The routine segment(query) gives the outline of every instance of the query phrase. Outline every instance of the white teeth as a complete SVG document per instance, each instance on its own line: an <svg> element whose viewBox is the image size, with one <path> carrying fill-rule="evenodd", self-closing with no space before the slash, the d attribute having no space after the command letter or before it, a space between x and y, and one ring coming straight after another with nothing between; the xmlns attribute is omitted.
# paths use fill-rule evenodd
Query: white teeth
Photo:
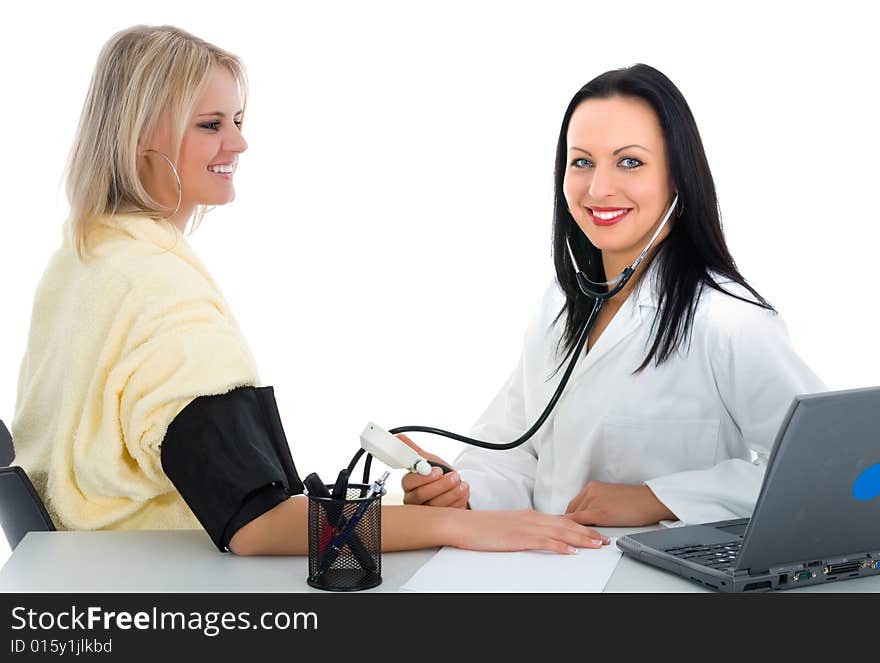
<svg viewBox="0 0 880 663"><path fill-rule="evenodd" d="M630 210L621 210L613 212L598 212L594 210L592 212L595 217L604 220L610 220L616 218L619 216Z"/></svg>
<svg viewBox="0 0 880 663"><path fill-rule="evenodd" d="M231 174L233 171L233 167L230 163L230 165L209 166L209 170L216 173L220 173Z"/></svg>

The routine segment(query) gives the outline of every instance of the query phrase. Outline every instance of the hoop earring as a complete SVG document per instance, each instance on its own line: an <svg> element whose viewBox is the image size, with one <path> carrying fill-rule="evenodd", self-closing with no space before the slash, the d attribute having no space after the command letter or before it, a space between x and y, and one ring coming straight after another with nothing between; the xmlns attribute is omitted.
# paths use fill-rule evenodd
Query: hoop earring
<svg viewBox="0 0 880 663"><path fill-rule="evenodd" d="M171 169L177 185L178 191L178 197L176 206L172 213L165 217L165 219L169 219L175 215L179 211L182 201L182 187L178 172L172 161L163 153L154 149L144 149L141 154L142 156L149 152L153 152L159 155L167 162Z"/></svg>
<svg viewBox="0 0 880 663"><path fill-rule="evenodd" d="M679 218L683 215L685 207L683 199L679 199L677 214L677 218Z"/></svg>

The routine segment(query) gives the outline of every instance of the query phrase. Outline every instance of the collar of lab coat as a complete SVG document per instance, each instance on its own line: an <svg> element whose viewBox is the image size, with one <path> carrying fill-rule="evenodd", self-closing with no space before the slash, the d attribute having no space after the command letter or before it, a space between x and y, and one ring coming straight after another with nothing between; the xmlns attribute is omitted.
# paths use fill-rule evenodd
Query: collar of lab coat
<svg viewBox="0 0 880 663"><path fill-rule="evenodd" d="M639 307L658 308L660 283L659 280L659 260L652 260L648 266L642 277L636 285L632 294Z"/></svg>

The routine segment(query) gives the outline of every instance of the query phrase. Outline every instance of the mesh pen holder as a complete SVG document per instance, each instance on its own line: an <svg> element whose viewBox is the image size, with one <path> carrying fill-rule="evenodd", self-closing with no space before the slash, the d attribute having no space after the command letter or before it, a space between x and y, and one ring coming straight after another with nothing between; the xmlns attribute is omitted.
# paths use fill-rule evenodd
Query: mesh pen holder
<svg viewBox="0 0 880 663"><path fill-rule="evenodd" d="M385 491L370 498L361 496L367 494L370 485L353 483L348 485L345 501L308 494L308 515L309 573L307 580L308 585L319 589L334 591L356 591L375 587L381 583L381 498Z"/></svg>

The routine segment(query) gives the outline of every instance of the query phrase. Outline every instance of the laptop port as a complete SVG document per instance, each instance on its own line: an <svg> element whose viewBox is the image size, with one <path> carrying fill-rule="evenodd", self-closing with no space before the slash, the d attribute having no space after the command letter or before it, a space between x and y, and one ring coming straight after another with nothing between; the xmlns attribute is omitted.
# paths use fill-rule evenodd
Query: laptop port
<svg viewBox="0 0 880 663"><path fill-rule="evenodd" d="M787 583L788 578L788 574L785 573L780 575L778 579L778 584L782 585Z"/></svg>
<svg viewBox="0 0 880 663"><path fill-rule="evenodd" d="M834 575L853 572L861 569L866 565L866 561L862 560L858 561L846 562L836 564L826 565L823 569L823 573L827 575Z"/></svg>
<svg viewBox="0 0 880 663"><path fill-rule="evenodd" d="M750 583L746 584L743 591L745 592L754 591L768 590L772 589L771 581L760 581L758 582Z"/></svg>
<svg viewBox="0 0 880 663"><path fill-rule="evenodd" d="M809 570L805 570L803 571L799 571L792 574L792 581L809 580L813 578L815 574Z"/></svg>

